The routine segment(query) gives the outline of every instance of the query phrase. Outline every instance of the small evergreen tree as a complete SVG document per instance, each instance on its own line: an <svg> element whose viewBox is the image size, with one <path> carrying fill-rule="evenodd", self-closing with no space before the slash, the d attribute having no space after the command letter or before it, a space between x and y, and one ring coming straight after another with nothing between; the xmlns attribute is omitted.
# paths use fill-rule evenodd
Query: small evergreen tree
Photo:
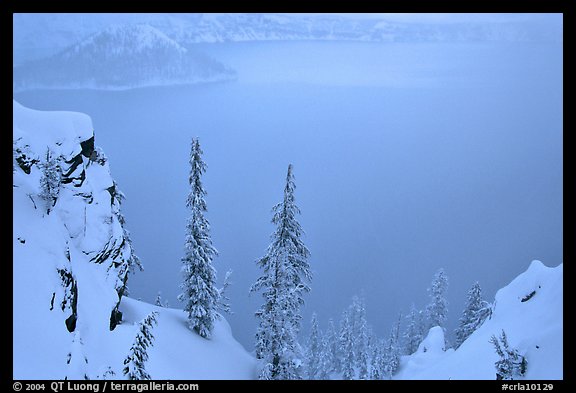
<svg viewBox="0 0 576 393"><path fill-rule="evenodd" d="M337 373L341 372L341 356L339 338L333 319L329 319L328 324L328 328L326 332L325 353L325 359L327 366L327 372L337 372Z"/></svg>
<svg viewBox="0 0 576 393"><path fill-rule="evenodd" d="M153 326L157 324L156 318L158 314L157 312L150 312L139 324L139 329L129 354L124 361L124 365L123 374L130 380L149 380L151 379L145 368L145 364L149 358L147 351L149 347L153 345L154 337L151 331Z"/></svg>
<svg viewBox="0 0 576 393"><path fill-rule="evenodd" d="M51 150L47 148L45 160L41 164L42 175L40 179L40 197L45 203L47 216L51 211L51 210L55 205L59 195L62 173L61 167L59 161Z"/></svg>
<svg viewBox="0 0 576 393"><path fill-rule="evenodd" d="M233 313L231 309L230 298L228 297L226 292L231 284L230 278L232 274L232 270L228 270L225 275L223 286L219 291L219 310L225 313L232 315Z"/></svg>
<svg viewBox="0 0 576 393"><path fill-rule="evenodd" d="M217 255L217 250L213 247L210 232L210 225L204 214L207 210L205 199L206 192L203 187L200 177L206 172L206 165L202 159L202 152L198 139L192 139L190 159L190 168L189 183L191 188L185 205L190 209L190 216L187 223L187 230L185 246L185 255L182 259L183 264L182 271L184 278L181 287L184 291L178 296L179 300L185 303L184 309L188 314L188 323L190 328L205 338L210 338L214 326L214 322L218 315L217 312L220 292L216 286L216 271L211 263Z"/></svg>
<svg viewBox="0 0 576 393"><path fill-rule="evenodd" d="M517 350L509 347L507 337L503 329L501 335L498 339L494 334L489 341L494 345L495 350L499 357L499 360L495 362L496 372L496 379L501 380L510 380L517 379L525 375L527 368L527 361L525 357L519 354Z"/></svg>
<svg viewBox="0 0 576 393"><path fill-rule="evenodd" d="M383 380L384 376L385 361L384 356L382 349L384 345L381 341L372 346L372 352L371 364L370 379L373 380Z"/></svg>
<svg viewBox="0 0 576 393"><path fill-rule="evenodd" d="M158 291L157 296L155 300L155 305L160 307L164 307L164 304L162 302L161 293L162 292Z"/></svg>
<svg viewBox="0 0 576 393"><path fill-rule="evenodd" d="M426 308L426 312L428 321L428 329L429 329L435 326L439 326L445 329L445 325L447 318L448 312L446 296L446 292L448 287L448 278L442 268L434 276L431 286L428 290L430 298L430 302Z"/></svg>
<svg viewBox="0 0 576 393"><path fill-rule="evenodd" d="M319 379L322 366L322 354L323 350L322 345L322 339L316 313L313 313L311 323L311 330L307 345L307 358L306 362L307 378L311 380Z"/></svg>
<svg viewBox="0 0 576 393"><path fill-rule="evenodd" d="M408 322L404 335L405 353L409 355L417 351L419 345L423 339L421 322L419 313L414 304L412 304L409 315L407 316Z"/></svg>
<svg viewBox="0 0 576 393"><path fill-rule="evenodd" d="M302 239L303 231L295 216L300 213L294 199L295 183L291 165L289 164L283 201L274 206L272 222L277 227L272 236L272 241L267 250L266 255L256 262L264 271L251 288L250 292L261 291L265 301L255 314L259 321L259 326L256 335L256 356L263 364L259 379L301 379L300 369L301 359L300 346L297 339L301 321L300 307L304 304L303 295L311 290L308 284L312 276L307 260L310 254Z"/></svg>
<svg viewBox="0 0 576 393"><path fill-rule="evenodd" d="M355 343L354 342L353 331L350 319L349 310L345 310L342 317L340 327L340 350L342 354L342 379L349 380L355 379L355 371L354 367L355 363L354 348Z"/></svg>
<svg viewBox="0 0 576 393"><path fill-rule="evenodd" d="M320 357L320 365L317 379L322 380L330 380L330 373L332 370L333 365L329 359L328 356L329 351L327 350L328 346L328 342L325 337L321 337L321 343L320 341L321 346Z"/></svg>
<svg viewBox="0 0 576 393"><path fill-rule="evenodd" d="M369 357L371 350L369 346L368 328L366 319L363 314L363 318L360 320L359 335L356 339L357 357L358 379L363 380L369 379L369 375L370 359Z"/></svg>
<svg viewBox="0 0 576 393"><path fill-rule="evenodd" d="M461 318L460 319L458 328L455 331L456 340L455 345L457 348L487 319L491 311L490 303L489 303L483 299L481 287L478 282L475 282L467 293L467 301Z"/></svg>
<svg viewBox="0 0 576 393"><path fill-rule="evenodd" d="M390 334L385 351L384 360L384 375L390 379L396 373L398 369L400 364L400 360L401 352L399 338L400 323L401 315L398 321L391 330Z"/></svg>

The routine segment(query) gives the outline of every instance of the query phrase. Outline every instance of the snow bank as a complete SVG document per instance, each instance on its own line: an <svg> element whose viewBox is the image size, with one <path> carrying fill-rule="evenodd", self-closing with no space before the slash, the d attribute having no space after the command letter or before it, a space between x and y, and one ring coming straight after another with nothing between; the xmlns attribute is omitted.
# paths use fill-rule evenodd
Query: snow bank
<svg viewBox="0 0 576 393"><path fill-rule="evenodd" d="M502 330L506 332L511 347L516 349L529 361L525 379L563 379L563 264L553 268L544 266L541 261L533 261L527 271L518 276L508 285L497 292L492 316L455 351L451 350L439 352L435 350L422 353L421 348L414 354L403 358L400 372L397 379L496 379L494 363L499 359L489 341L492 335L499 336ZM440 342L439 333L435 331L432 339L434 327L426 340Z"/></svg>

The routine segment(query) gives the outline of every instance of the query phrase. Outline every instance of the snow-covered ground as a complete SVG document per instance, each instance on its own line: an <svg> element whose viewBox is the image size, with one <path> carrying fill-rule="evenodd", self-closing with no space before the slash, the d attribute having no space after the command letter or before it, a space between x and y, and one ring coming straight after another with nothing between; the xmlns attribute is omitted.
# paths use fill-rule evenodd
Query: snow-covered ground
<svg viewBox="0 0 576 393"><path fill-rule="evenodd" d="M185 313L181 310L160 307L123 297L119 309L123 315L122 323L110 330L111 313L119 299L118 292L124 273L122 267L131 254L131 247L127 244L111 188L114 184L104 153L97 147L88 155L88 143L94 135L90 118L83 114L67 112L41 112L28 109L13 101L14 170L13 179L13 379L48 379L79 378L83 372L91 379L102 378L107 371L115 372L107 378L122 379L123 364L138 330L138 323L151 311L158 311L158 323L152 332L155 338L145 367L153 379L252 379L255 375L255 360L233 337L230 327L224 318L217 321L212 340L203 339L187 328ZM71 182L62 183L56 204L48 215L45 202L40 197L41 163L48 147L60 161L65 173L68 165L75 168L65 178ZM77 315L74 333L69 332L66 322L75 307ZM67 283L61 272L67 272L77 287L77 293L74 297L74 284ZM69 367L67 360L69 355L87 359L85 363L73 358Z"/></svg>
<svg viewBox="0 0 576 393"><path fill-rule="evenodd" d="M506 333L510 346L526 357L528 364L525 379L563 379L563 263L556 267L547 267L539 261L533 261L527 271L521 274L508 285L497 292L492 316L456 350L450 349L443 351L444 335L440 327L433 327L415 354L403 357L399 373L396 379L496 379L496 374L494 364L499 358L489 340L493 335L499 337L503 329Z"/></svg>

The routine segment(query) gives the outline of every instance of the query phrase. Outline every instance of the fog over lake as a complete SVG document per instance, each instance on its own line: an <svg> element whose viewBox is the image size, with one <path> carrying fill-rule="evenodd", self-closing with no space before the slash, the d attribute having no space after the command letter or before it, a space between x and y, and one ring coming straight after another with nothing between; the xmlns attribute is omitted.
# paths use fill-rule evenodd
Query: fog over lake
<svg viewBox="0 0 576 393"><path fill-rule="evenodd" d="M153 302L159 290L172 307L182 307L175 297L180 293L180 259L183 255L191 136L199 136L208 170L203 178L213 241L220 254L215 262L220 284L228 268L234 270L229 294L234 314L227 317L236 338L251 352L256 328L255 310L261 303L260 295L247 295L259 272L254 260L264 255L273 229L271 207L281 200L288 163L293 163L296 180L296 197L314 276L303 312L305 333L313 310L318 314L322 329L331 317L337 321L354 294L365 294L368 319L377 335L385 337L400 312L407 314L412 303L421 309L428 302L427 289L435 272L443 266L450 279L448 331L456 327L469 287L478 279L487 298L527 268L534 258L554 267L563 261L562 198L563 89L562 43L427 43L253 42L197 45L199 49L237 71L237 81L198 85L153 87L121 91L75 90L34 90L14 94L15 100L32 109L79 111L92 116L96 141L109 158L112 175L126 196L122 209L136 250L146 270L129 277L130 296Z"/></svg>

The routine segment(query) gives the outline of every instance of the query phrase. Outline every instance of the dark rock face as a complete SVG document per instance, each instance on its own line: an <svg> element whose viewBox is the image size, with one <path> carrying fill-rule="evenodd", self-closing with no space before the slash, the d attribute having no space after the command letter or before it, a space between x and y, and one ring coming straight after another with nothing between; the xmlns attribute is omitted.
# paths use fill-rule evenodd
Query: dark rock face
<svg viewBox="0 0 576 393"><path fill-rule="evenodd" d="M80 143L82 149L81 153L84 157L89 158L91 157L93 152L94 152L94 142L95 140L93 135L92 137L87 140Z"/></svg>
<svg viewBox="0 0 576 393"><path fill-rule="evenodd" d="M73 185L77 187L81 186L85 178L85 172L82 166L83 161L82 154L78 154L68 161L64 162L70 166L63 172L61 183L66 184L73 183ZM77 170L80 166L80 170L79 174Z"/></svg>
<svg viewBox="0 0 576 393"><path fill-rule="evenodd" d="M32 165L36 164L39 161L26 155L27 154L23 152L18 148L15 150L17 154L15 158L18 165L26 174L30 174Z"/></svg>
<svg viewBox="0 0 576 393"><path fill-rule="evenodd" d="M117 325L121 323L122 319L122 313L117 307L112 310L110 320L110 331L114 330Z"/></svg>

